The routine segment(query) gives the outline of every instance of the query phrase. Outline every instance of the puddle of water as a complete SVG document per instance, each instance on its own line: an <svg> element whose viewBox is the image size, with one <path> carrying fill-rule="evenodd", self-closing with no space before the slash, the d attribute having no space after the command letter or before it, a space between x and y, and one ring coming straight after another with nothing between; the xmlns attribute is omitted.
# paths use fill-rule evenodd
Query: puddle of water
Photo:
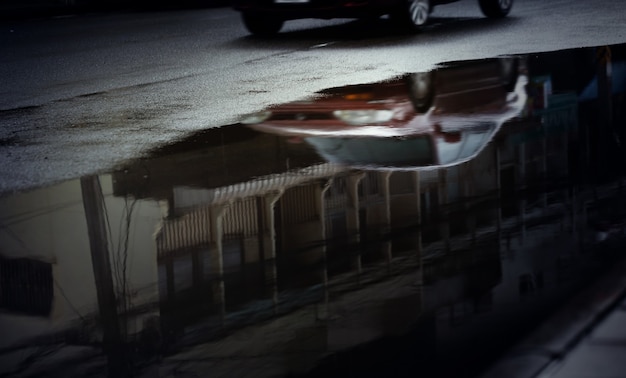
<svg viewBox="0 0 626 378"><path fill-rule="evenodd" d="M407 75L390 82L329 89L319 99L280 105L237 124L198 133L105 175L88 177L0 199L1 222L0 365L3 373L34 375L45 371L48 376L171 374L176 372L266 376L413 376L417 372L436 377L474 375L567 298L610 266L624 240L626 208L623 183L623 156L624 93L623 64L614 62L611 81L604 76L607 62L597 61L595 49L450 64L430 73ZM614 58L623 55L624 46L614 46Z"/></svg>

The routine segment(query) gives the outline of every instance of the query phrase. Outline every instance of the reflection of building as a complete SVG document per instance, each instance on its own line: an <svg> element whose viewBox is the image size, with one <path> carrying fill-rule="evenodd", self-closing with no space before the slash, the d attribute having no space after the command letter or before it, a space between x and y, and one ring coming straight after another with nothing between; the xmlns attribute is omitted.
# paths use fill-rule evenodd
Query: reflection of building
<svg viewBox="0 0 626 378"><path fill-rule="evenodd" d="M548 108L506 122L477 157L461 164L432 170L357 170L325 163L307 146L287 144L279 137L257 133L238 125L207 131L126 166L103 179L109 219L126 219L128 209L133 207L130 243L132 305L119 311L120 316L137 305L151 316L144 324L160 324L166 347L207 342L197 349L197 359L215 358L212 366L245 369L273 367L275 374L305 371L329 353L342 353L357 345L374 344L390 335L419 351L415 361L432 365L436 353L457 349L468 362L484 351L470 347L477 338L495 337L494 324L523 322L535 313L527 304L537 300L554 300L560 290L579 277L590 254L579 254L588 241L583 232L589 216L603 216L603 206L578 183L599 161L589 159L587 147L577 148L578 134L598 130L579 130L577 101L567 94L559 93L547 100ZM15 331L16 338L43 334L76 318L74 311L95 317L96 293L84 205L77 181L2 201L3 226L12 232L2 233L2 288L0 321ZM610 183L594 188L596 196L610 203L618 197ZM244 325L252 325L243 338L235 332L226 337L224 330L234 331ZM225 349L243 351L239 359L222 358ZM23 287L7 271L35 283ZM138 315L136 331L143 326L145 314ZM94 327L83 332L90 337L99 333ZM154 303L155 285L158 279L158 303Z"/></svg>
<svg viewBox="0 0 626 378"><path fill-rule="evenodd" d="M568 251L547 242L556 233L569 230L563 238L572 238L576 216L583 216L567 189L572 155L567 151L577 131L576 119L570 117L577 104L568 103L549 118L517 119L505 124L493 141L474 160L454 167L428 171L358 171L325 164L311 165L281 173L258 174L250 180L217 186L179 185L170 189L167 214L156 235L160 269L163 324L172 341L185 339L185 328L218 329L246 324L281 313L288 318L291 311L312 304L317 319L338 319L321 328L315 356L371 341L410 328L422 314L432 314L438 331L445 335L475 317L490 317L502 303L519 303L537 290L545 290L561 280L565 268L556 269L578 245L567 245ZM407 309L407 316L400 321L395 313L378 310L395 304ZM360 302L365 294L373 302L366 306ZM311 326L294 322L294 329ZM131 166L123 175L133 177ZM418 290L408 283L422 283ZM502 253L517 257L501 259ZM215 333L206 332L205 340ZM383 283L392 278L393 285Z"/></svg>
<svg viewBox="0 0 626 378"><path fill-rule="evenodd" d="M419 312L457 304L468 298L483 311L488 311L496 293L488 294L495 287L508 287L517 294L521 279L528 288L527 277L543 269L530 260L507 285L502 285L503 273L498 257L505 230L509 243L528 243L529 233L520 232L530 220L544 222L551 206L566 203L570 198L547 184L547 179L561 186L569 176L569 139L577 129L566 116L566 124L555 127L528 119L517 119L505 124L494 140L472 161L445 169L425 171L368 171L351 170L327 164L307 165L281 173L272 169L263 174L263 167L275 166L271 156L257 155L258 166L251 178L243 182L222 180L219 185L200 184L198 180L188 181L184 172L169 190L143 185L143 195L152 192L167 200L167 217L163 219L156 236L161 282L162 317L169 334L175 335L196 322L221 326L242 321L241 314L282 313L305 304L328 301L335 287L366 287L403 266L409 271L426 262L436 270L425 270L429 296L420 297ZM143 162L140 170L130 166L116 174L116 192L125 193L125 185L147 169ZM444 280L439 262L456 261L464 268L449 270L450 280ZM209 148L204 154L192 153L185 159L190 166L203 166L203 155L215 155ZM242 150L257 148L259 136L236 142ZM470 246L477 242L486 247L477 264ZM267 139L279 152L299 146L274 144ZM226 172L237 172L237 162L221 167ZM371 268L382 263L385 269L377 273ZM147 168L155 176L168 174L155 172L158 166ZM235 127L218 132L235 135Z"/></svg>
<svg viewBox="0 0 626 378"><path fill-rule="evenodd" d="M4 368L20 363L26 354L24 347L36 340L43 341L47 344L66 334L67 328L75 328L81 332L74 334L75 342L84 343L97 342L99 335L90 333L105 319L99 319L97 295L98 285L95 280L80 183L74 180L59 185L1 199L2 228L0 232L0 286L0 327L2 334L0 349L8 353L0 356L0 365ZM106 212L110 222L110 252L115 278L124 281L125 290L116 284L117 294L135 307L153 303L157 295L154 286L157 280L157 268L153 253L155 243L150 237L154 231L154 224L160 217L160 209L153 204L144 204L140 211L132 212L132 200L113 197L110 191L112 184L109 177L103 176ZM141 316L129 320L122 326L130 335L141 330ZM132 241L126 249L119 246L127 233Z"/></svg>

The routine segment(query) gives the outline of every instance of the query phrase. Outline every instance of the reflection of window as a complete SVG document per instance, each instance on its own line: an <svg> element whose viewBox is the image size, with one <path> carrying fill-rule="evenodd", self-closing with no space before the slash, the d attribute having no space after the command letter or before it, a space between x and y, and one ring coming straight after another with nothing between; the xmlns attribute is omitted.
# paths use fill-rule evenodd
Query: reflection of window
<svg viewBox="0 0 626 378"><path fill-rule="evenodd" d="M51 310L53 295L52 265L48 263L27 259L6 259L0 258L0 308L9 311L31 315L48 316Z"/></svg>

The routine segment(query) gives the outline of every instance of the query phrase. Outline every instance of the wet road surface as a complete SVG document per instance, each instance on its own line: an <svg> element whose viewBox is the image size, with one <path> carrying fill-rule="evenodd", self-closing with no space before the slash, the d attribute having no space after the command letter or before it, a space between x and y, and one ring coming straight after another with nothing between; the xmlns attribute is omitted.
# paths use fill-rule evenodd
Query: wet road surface
<svg viewBox="0 0 626 378"><path fill-rule="evenodd" d="M238 123L201 131L120 165L106 174L85 176L48 187L6 196L0 200L1 221L0 374L7 376L169 376L174 377L381 376L476 377L569 299L623 259L626 211L624 200L624 45L612 46L464 62L386 82L327 89L317 98L273 106Z"/></svg>
<svg viewBox="0 0 626 378"><path fill-rule="evenodd" d="M137 158L153 148L185 137L194 132L237 122L243 114L258 111L267 106L304 98L324 88L388 80L407 73L425 71L442 62L624 43L626 36L622 4L611 0L585 1L560 1L524 0L516 3L510 16L503 20L486 20L474 0L468 0L436 8L425 32L414 35L399 33L385 20L363 22L310 20L288 22L283 32L274 39L251 38L244 29L238 13L228 8L183 10L168 12L130 12L92 13L59 18L0 22L0 119L0 189L0 193L29 189L108 170L127 159Z"/></svg>

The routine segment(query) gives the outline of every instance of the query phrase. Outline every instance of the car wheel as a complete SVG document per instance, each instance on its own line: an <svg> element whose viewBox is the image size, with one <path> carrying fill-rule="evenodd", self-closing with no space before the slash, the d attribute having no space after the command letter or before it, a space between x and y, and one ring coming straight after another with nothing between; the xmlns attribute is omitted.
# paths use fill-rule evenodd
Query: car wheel
<svg viewBox="0 0 626 378"><path fill-rule="evenodd" d="M248 31L253 34L256 35L266 36L273 35L279 32L283 25L284 21L280 19L265 16L261 16L250 13L243 13L242 16L243 22Z"/></svg>
<svg viewBox="0 0 626 378"><path fill-rule="evenodd" d="M479 0L479 4L482 12L485 16L492 18L501 18L507 16L511 9L513 5L513 0Z"/></svg>
<svg viewBox="0 0 626 378"><path fill-rule="evenodd" d="M427 112L432 105L434 96L434 72L423 72L421 73L414 73L409 75L408 78L409 95L416 111L422 113Z"/></svg>
<svg viewBox="0 0 626 378"><path fill-rule="evenodd" d="M418 30L427 23L430 14L431 8L429 0L404 0L399 8L392 16L399 21L401 25L413 30Z"/></svg>

